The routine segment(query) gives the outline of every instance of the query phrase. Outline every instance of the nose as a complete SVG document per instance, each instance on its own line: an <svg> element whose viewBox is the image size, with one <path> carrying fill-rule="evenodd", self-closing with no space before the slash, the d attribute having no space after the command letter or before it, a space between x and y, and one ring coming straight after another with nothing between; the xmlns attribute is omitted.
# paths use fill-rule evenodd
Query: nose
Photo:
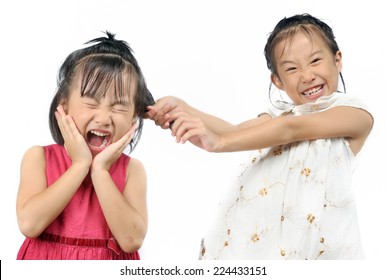
<svg viewBox="0 0 386 280"><path fill-rule="evenodd" d="M107 109L109 108L100 108L95 112L94 119L96 123L102 126L108 126L112 124L112 115L110 110Z"/></svg>
<svg viewBox="0 0 386 280"><path fill-rule="evenodd" d="M315 78L315 74L309 69L304 69L306 70L302 71L302 79L303 83L308 83L312 82Z"/></svg>

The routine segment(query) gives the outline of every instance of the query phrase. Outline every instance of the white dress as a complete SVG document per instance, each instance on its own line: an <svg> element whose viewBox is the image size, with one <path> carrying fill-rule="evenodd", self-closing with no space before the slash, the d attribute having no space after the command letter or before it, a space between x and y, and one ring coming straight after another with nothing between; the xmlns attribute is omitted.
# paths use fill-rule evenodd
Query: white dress
<svg viewBox="0 0 386 280"><path fill-rule="evenodd" d="M326 259L361 259L363 256L355 203L351 184L352 174L356 159L344 137L300 142L256 151L242 168L236 184L233 188L229 197L220 207L219 215L209 235L201 241L200 259ZM319 98L316 102L296 106L282 102L277 104L282 108L272 108L266 112L274 117L284 114L302 115L318 112L337 106L349 106L367 110L359 100L342 93L334 93L333 95Z"/></svg>

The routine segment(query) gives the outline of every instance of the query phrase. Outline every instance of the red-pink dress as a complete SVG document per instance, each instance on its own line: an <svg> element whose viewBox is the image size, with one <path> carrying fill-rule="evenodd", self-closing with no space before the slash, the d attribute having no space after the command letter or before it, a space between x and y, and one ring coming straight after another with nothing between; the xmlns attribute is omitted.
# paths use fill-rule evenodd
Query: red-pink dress
<svg viewBox="0 0 386 280"><path fill-rule="evenodd" d="M38 238L26 238L17 255L17 259L36 259L89 260L122 260L129 259L136 260L140 259L138 252L126 253L121 249L112 234L105 219L89 175L87 175L82 184L63 211L46 229ZM55 182L71 165L71 161L67 154L64 147L55 144L44 147L46 162L46 167L47 185L49 186ZM110 173L112 178L120 192L123 192L125 184L127 167L130 157L126 155L122 154L118 160L111 166Z"/></svg>

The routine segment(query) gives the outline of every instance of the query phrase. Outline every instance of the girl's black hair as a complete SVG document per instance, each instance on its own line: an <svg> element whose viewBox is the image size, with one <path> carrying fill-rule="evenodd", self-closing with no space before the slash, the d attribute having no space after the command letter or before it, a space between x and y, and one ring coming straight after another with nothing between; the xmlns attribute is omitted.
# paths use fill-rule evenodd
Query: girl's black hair
<svg viewBox="0 0 386 280"><path fill-rule="evenodd" d="M115 39L115 34L105 31L106 37L102 37L96 38L85 43L93 45L74 51L64 61L59 70L57 82L57 91L52 101L49 112L49 125L52 136L55 142L64 146L64 140L55 117L55 112L60 103L68 99L72 88L77 79L81 74L81 96L86 96L93 97L97 99L104 97L110 85L114 83L116 97L118 100L131 92L130 86L135 88L134 106L135 106L134 116L138 118L138 127L130 144L130 152L135 148L142 133L143 123L143 118L146 111L146 107L154 103L153 97L147 88L144 77L131 48L125 41Z"/></svg>
<svg viewBox="0 0 386 280"><path fill-rule="evenodd" d="M280 41L290 38L300 30L310 35L315 31L325 40L331 51L334 56L339 51L339 47L335 39L335 36L331 27L322 21L314 17L309 14L305 13L306 14L301 14L290 17L286 17L279 21L272 32L270 34L264 49L264 53L266 60L268 69L273 73L277 75L276 63L274 54L275 48ZM344 88L344 92L346 92L346 88L342 74L340 72L340 76Z"/></svg>

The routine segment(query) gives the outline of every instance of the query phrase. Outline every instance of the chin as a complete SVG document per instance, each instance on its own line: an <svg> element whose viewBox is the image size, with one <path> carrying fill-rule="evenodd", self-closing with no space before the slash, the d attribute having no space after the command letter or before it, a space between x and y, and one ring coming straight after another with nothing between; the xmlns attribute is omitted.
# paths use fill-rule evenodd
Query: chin
<svg viewBox="0 0 386 280"><path fill-rule="evenodd" d="M94 157L106 149L109 146L99 147L93 147L89 145L89 148L92 155Z"/></svg>

